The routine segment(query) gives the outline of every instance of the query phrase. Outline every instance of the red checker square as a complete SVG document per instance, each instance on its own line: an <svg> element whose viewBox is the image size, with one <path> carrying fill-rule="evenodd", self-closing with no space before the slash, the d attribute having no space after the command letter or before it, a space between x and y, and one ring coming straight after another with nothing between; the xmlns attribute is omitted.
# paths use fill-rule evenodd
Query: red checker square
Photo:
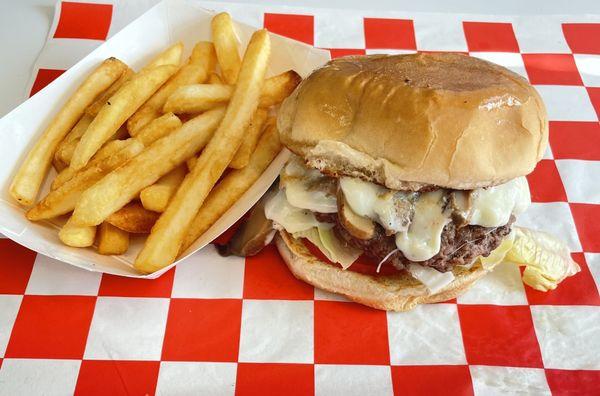
<svg viewBox="0 0 600 396"><path fill-rule="evenodd" d="M527 176L531 194L531 198L533 202L567 202L567 197L564 187L554 160L541 160L537 165L532 173Z"/></svg>
<svg viewBox="0 0 600 396"><path fill-rule="evenodd" d="M377 18L364 18L364 28L366 48L371 49L395 49L416 50L416 42L413 20Z"/></svg>
<svg viewBox="0 0 600 396"><path fill-rule="evenodd" d="M450 396L467 395L473 395L472 382L468 366L456 365L449 365L447 366L392 366L392 378L394 394L407 396L414 395L446 395Z"/></svg>
<svg viewBox="0 0 600 396"><path fill-rule="evenodd" d="M600 40L597 39L600 37L600 24L596 23L564 23L562 26L563 33L567 42L573 53L580 54L600 54Z"/></svg>
<svg viewBox="0 0 600 396"><path fill-rule="evenodd" d="M132 297L170 297L172 289L174 277L174 269L171 269L158 278L154 279L140 279L123 277L105 274L103 274L99 290L99 296Z"/></svg>
<svg viewBox="0 0 600 396"><path fill-rule="evenodd" d="M242 300L214 299L171 299L162 352L162 360L175 361L215 361L236 362L238 355L241 322Z"/></svg>
<svg viewBox="0 0 600 396"><path fill-rule="evenodd" d="M600 124L596 122L580 122L558 121L551 121L549 124L549 139L553 155L555 159L571 159L594 160L600 160Z"/></svg>
<svg viewBox="0 0 600 396"><path fill-rule="evenodd" d="M96 297L78 296L41 296L25 295L21 304L6 351L5 357L20 358L81 359L84 353L87 337L95 306Z"/></svg>
<svg viewBox="0 0 600 396"><path fill-rule="evenodd" d="M301 396L314 394L314 372L313 365L305 364L247 363L239 363L237 368L236 389L236 395L241 396L249 395L256 396L268 394L292 396L297 395Z"/></svg>
<svg viewBox="0 0 600 396"><path fill-rule="evenodd" d="M284 14L264 13L264 28L268 29L271 32L312 45L314 44L314 17L311 15Z"/></svg>
<svg viewBox="0 0 600 396"><path fill-rule="evenodd" d="M108 34L111 23L112 15L112 4L101 4L66 2L62 1L61 10L58 25L54 34L54 38L65 38L84 39L105 40Z"/></svg>
<svg viewBox="0 0 600 396"><path fill-rule="evenodd" d="M227 244L230 239L232 238L236 231L238 229L242 222L243 218L242 218L235 223L220 235L211 242L217 245L222 245Z"/></svg>
<svg viewBox="0 0 600 396"><path fill-rule="evenodd" d="M65 72L65 70L45 69L39 69L35 80L33 84L30 92L30 96L32 96L45 87Z"/></svg>
<svg viewBox="0 0 600 396"><path fill-rule="evenodd" d="M548 384L553 395L559 396L566 395L596 395L600 394L600 371L594 370L569 370L547 369L545 371Z"/></svg>
<svg viewBox="0 0 600 396"><path fill-rule="evenodd" d="M273 243L266 247L258 254L254 256L246 258L246 262L244 278L244 289L243 296L247 299L273 299L296 300L312 300L314 296L314 291L313 287L295 278L279 254Z"/></svg>
<svg viewBox="0 0 600 396"><path fill-rule="evenodd" d="M366 54L366 50L362 49L335 49L331 48L333 49L329 49L331 56L332 60L333 59L346 56L355 55L364 55Z"/></svg>
<svg viewBox="0 0 600 396"><path fill-rule="evenodd" d="M386 312L376 310L354 303L327 301L315 301L314 314L315 363L358 364L379 364L386 365L390 363Z"/></svg>
<svg viewBox="0 0 600 396"><path fill-rule="evenodd" d="M573 215L581 244L585 252L600 253L600 238L598 237L600 234L600 222L597 220L600 219L600 205L576 203L570 203L571 211Z"/></svg>
<svg viewBox="0 0 600 396"><path fill-rule="evenodd" d="M510 366L517 367L543 367L540 349L536 337L529 307L525 306L458 305L458 309L467 360L469 364L478 365Z"/></svg>
<svg viewBox="0 0 600 396"><path fill-rule="evenodd" d="M593 106L599 119L600 119L600 87L588 87L587 90L589 96Z"/></svg>
<svg viewBox="0 0 600 396"><path fill-rule="evenodd" d="M572 54L522 54L523 61L531 84L550 85L584 85L579 73Z"/></svg>
<svg viewBox="0 0 600 396"><path fill-rule="evenodd" d="M84 360L81 365L74 394L79 395L94 396L111 395L115 396L122 395L150 395L155 393L156 386L160 364L158 361L128 361Z"/></svg>
<svg viewBox="0 0 600 396"><path fill-rule="evenodd" d="M0 238L0 294L24 294L31 274L36 255L34 251L28 249L6 238Z"/></svg>
<svg viewBox="0 0 600 396"><path fill-rule="evenodd" d="M591 274L583 253L572 253L572 257L581 266L581 272L564 280L556 289L550 292L544 292L538 291L530 287L525 287L528 300L531 305L600 305L600 296L595 282Z"/></svg>
<svg viewBox="0 0 600 396"><path fill-rule="evenodd" d="M484 22L463 22L463 26L468 48L470 52L508 52L519 53L519 46L513 30L512 24L508 23Z"/></svg>

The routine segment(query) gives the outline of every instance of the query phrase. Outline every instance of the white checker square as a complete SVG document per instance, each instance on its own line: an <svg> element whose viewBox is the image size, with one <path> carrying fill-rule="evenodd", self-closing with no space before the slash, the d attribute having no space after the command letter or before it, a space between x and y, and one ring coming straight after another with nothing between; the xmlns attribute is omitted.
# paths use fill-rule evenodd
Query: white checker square
<svg viewBox="0 0 600 396"><path fill-rule="evenodd" d="M365 52L367 55L376 54L401 55L402 54L413 54L417 52L416 50L393 49L366 49Z"/></svg>
<svg viewBox="0 0 600 396"><path fill-rule="evenodd" d="M298 301L244 300L243 305L239 354L239 362L304 363L312 363L314 359L314 301Z"/></svg>
<svg viewBox="0 0 600 396"><path fill-rule="evenodd" d="M577 369L600 370L600 360L598 356L600 349L600 307L594 306L531 306L531 311L536 334L540 346L544 367L555 369Z"/></svg>
<svg viewBox="0 0 600 396"><path fill-rule="evenodd" d="M160 360L168 312L169 300L160 298L140 298L98 297L94 314L88 336L84 359L131 360Z"/></svg>
<svg viewBox="0 0 600 396"><path fill-rule="evenodd" d="M362 365L315 365L315 396L343 395L393 395L393 391L390 366Z"/></svg>
<svg viewBox="0 0 600 396"><path fill-rule="evenodd" d="M387 312L390 359L392 365L453 365L466 364L466 361L459 320L456 304L433 304L429 305L419 305L414 310L406 312ZM445 334L441 338L440 334Z"/></svg>
<svg viewBox="0 0 600 396"><path fill-rule="evenodd" d="M552 151L550 146L549 143L546 147L543 157L543 159L554 159Z"/></svg>
<svg viewBox="0 0 600 396"><path fill-rule="evenodd" d="M528 15L523 17L515 18L512 24L521 53L571 53L570 49L565 40L560 21L554 18L549 18L545 16L539 17Z"/></svg>
<svg viewBox="0 0 600 396"><path fill-rule="evenodd" d="M583 82L585 86L590 87L600 87L600 55L591 55L575 54L574 57L576 65Z"/></svg>
<svg viewBox="0 0 600 396"><path fill-rule="evenodd" d="M356 48L361 49L365 48L364 26L362 14L354 12L347 12L340 10L331 11L329 10L324 10L314 15L314 35L315 47L326 48L332 48L351 49Z"/></svg>
<svg viewBox="0 0 600 396"><path fill-rule="evenodd" d="M556 160L556 164L566 191L569 202L577 203L600 204L600 188L598 188L598 181L600 181L600 161L568 160Z"/></svg>
<svg viewBox="0 0 600 396"><path fill-rule="evenodd" d="M26 290L26 294L35 295L97 295L102 275L101 273L84 270L48 257L38 253Z"/></svg>
<svg viewBox="0 0 600 396"><path fill-rule="evenodd" d="M581 86L536 85L535 87L542 97L547 109L548 115L550 121L598 121L598 119L585 87Z"/></svg>
<svg viewBox="0 0 600 396"><path fill-rule="evenodd" d="M470 55L477 58L483 59L496 64L503 66L524 77L528 79L528 77L521 54L517 53L497 52L470 52Z"/></svg>
<svg viewBox="0 0 600 396"><path fill-rule="evenodd" d="M5 359L2 363L0 370L0 396L29 395L59 396L66 395L72 395L74 392L81 362L80 360L57 360L35 359Z"/></svg>
<svg viewBox="0 0 600 396"><path fill-rule="evenodd" d="M597 287L600 292L600 253L585 253L585 258L591 273L591 274L595 281Z"/></svg>
<svg viewBox="0 0 600 396"><path fill-rule="evenodd" d="M445 51L468 52L468 49L462 23L458 18L454 18L448 15L434 14L430 14L425 17L418 17L414 19L415 32L417 48L420 51Z"/></svg>
<svg viewBox="0 0 600 396"><path fill-rule="evenodd" d="M156 392L156 396L198 395L204 395L225 396L234 395L235 389L237 364L233 363L205 362L161 362L158 378Z"/></svg>
<svg viewBox="0 0 600 396"><path fill-rule="evenodd" d="M22 295L0 295L0 358L3 357L10 337L15 320L19 310L22 299Z"/></svg>
<svg viewBox="0 0 600 396"><path fill-rule="evenodd" d="M340 294L332 293L315 287L314 292L314 299L320 301L331 301L350 302L350 300L346 297Z"/></svg>
<svg viewBox="0 0 600 396"><path fill-rule="evenodd" d="M551 202L549 203L532 203L530 207L517 218L516 225L547 232L560 239L566 242L570 250L574 252L580 252L582 249L571 212L568 204L563 202Z"/></svg>
<svg viewBox="0 0 600 396"><path fill-rule="evenodd" d="M543 369L533 368L499 367L495 366L469 366L472 379L474 392L476 396L499 396L520 394L525 395L551 395L551 393Z"/></svg>
<svg viewBox="0 0 600 396"><path fill-rule="evenodd" d="M527 305L528 303L520 273L518 266L511 263L505 262L500 264L491 272L478 281L464 294L457 298L458 304L480 304L503 305Z"/></svg>
<svg viewBox="0 0 600 396"><path fill-rule="evenodd" d="M177 298L241 298L243 293L243 285L245 262L245 258L235 256L223 257L219 255L215 246L210 244L178 264L176 269L172 291L172 297Z"/></svg>

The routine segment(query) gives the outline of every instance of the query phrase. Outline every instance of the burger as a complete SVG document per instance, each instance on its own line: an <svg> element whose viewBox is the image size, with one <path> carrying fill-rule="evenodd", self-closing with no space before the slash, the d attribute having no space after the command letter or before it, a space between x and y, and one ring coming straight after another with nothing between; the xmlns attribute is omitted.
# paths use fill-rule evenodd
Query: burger
<svg viewBox="0 0 600 396"><path fill-rule="evenodd" d="M455 298L493 268L506 251L515 219L531 204L526 175L532 171L544 153L548 139L547 113L540 96L524 78L496 64L460 54L440 53L419 53L408 55L381 55L346 57L331 61L305 79L280 107L277 120L281 141L293 154L281 172L278 189L264 201L264 213L276 229L275 243L291 272L298 278L317 287L378 309L402 311L421 303L432 303Z"/></svg>

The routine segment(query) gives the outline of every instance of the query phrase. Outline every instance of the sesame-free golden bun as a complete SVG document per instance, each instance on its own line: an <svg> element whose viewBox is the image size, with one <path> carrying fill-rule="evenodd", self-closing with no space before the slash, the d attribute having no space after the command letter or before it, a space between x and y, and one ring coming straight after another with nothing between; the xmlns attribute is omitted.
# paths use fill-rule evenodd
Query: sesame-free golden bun
<svg viewBox="0 0 600 396"><path fill-rule="evenodd" d="M548 139L548 126L546 110L539 94L524 78L501 66L465 55L449 53L420 53L407 55L378 55L345 57L331 61L304 80L284 102L279 110L278 123L282 142L293 152L303 157L310 166L329 174L357 177L399 190L417 190L429 185L455 189L471 189L499 184L531 172L544 153Z"/></svg>

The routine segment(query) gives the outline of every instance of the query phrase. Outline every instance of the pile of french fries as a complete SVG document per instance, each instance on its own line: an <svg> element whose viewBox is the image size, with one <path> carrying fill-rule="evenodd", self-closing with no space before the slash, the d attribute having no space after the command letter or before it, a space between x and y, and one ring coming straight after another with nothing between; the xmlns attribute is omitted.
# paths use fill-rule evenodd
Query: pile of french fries
<svg viewBox="0 0 600 396"><path fill-rule="evenodd" d="M242 58L231 18L226 12L215 16L211 23L213 42L198 42L187 60L181 64L183 45L178 43L164 50L137 73L116 58L105 59L83 82L53 119L19 168L10 187L11 196L28 209L26 216L31 222L69 216L59 233L60 240L69 247L96 247L99 254L118 255L128 251L130 234L149 234L133 266L142 273L151 273L169 265L228 210L259 177L281 149L274 116L278 104L290 94L301 80L293 70L265 79L270 57L270 38L265 29L254 32ZM36 202L41 187L52 165L58 172L47 195Z"/></svg>

